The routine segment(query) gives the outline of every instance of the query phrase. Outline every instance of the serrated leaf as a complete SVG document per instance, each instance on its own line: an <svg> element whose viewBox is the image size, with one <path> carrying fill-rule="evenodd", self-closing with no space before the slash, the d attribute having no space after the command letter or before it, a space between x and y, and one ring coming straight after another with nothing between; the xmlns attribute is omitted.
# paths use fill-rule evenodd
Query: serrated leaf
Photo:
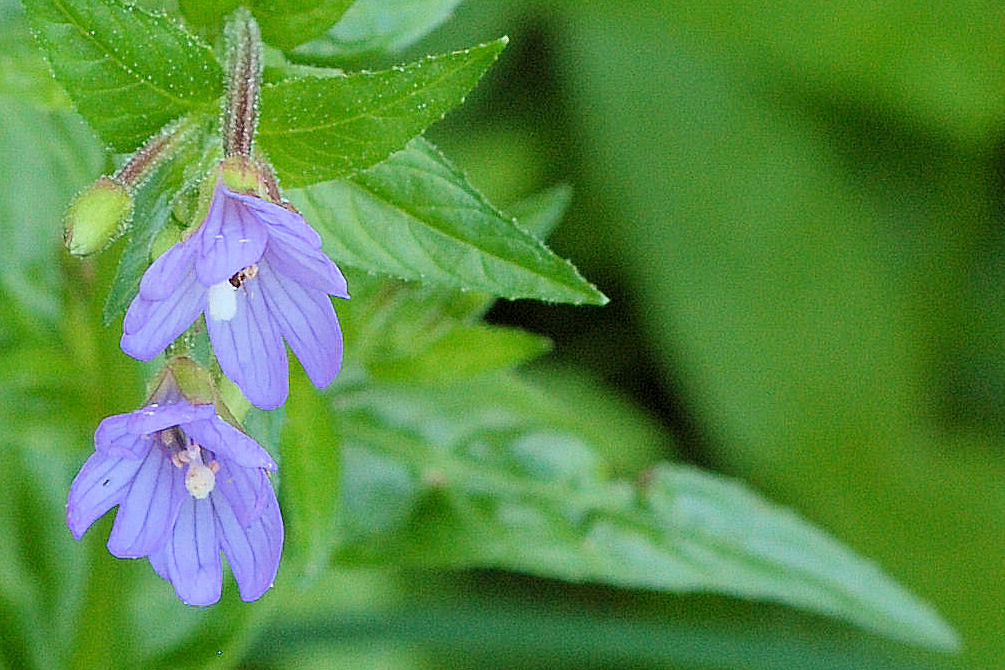
<svg viewBox="0 0 1005 670"><path fill-rule="evenodd" d="M532 298L555 302L605 304L608 299L586 281L570 263L561 259L511 219L504 217L429 143L418 137L407 148L375 167L349 180L319 184L290 194L290 198L323 235L328 253L340 263L405 279L430 282L462 289L484 291L507 299Z"/></svg>
<svg viewBox="0 0 1005 670"><path fill-rule="evenodd" d="M322 34L340 19L353 0L255 0L252 4L253 12L259 22L264 40L269 43L281 48L287 49L310 40Z"/></svg>
<svg viewBox="0 0 1005 670"><path fill-rule="evenodd" d="M286 187L298 187L342 177L374 165L396 151L455 106L459 105L506 45L508 39L502 38L493 42L466 50L427 58L422 61L380 72L360 72L341 77L307 77L264 86L261 93L262 110L257 140L266 153Z"/></svg>
<svg viewBox="0 0 1005 670"><path fill-rule="evenodd" d="M548 397L522 386L513 375L439 390L423 387L374 387L337 398L348 447L372 450L412 475L417 491L406 523L348 539L342 551L346 559L436 566L506 568L573 581L595 581L621 586L682 592L707 591L775 601L845 620L882 634L931 647L952 648L957 644L955 633L930 609L871 564L791 512L769 503L739 483L686 467L663 464L653 468L638 486L606 478L604 462L574 429L556 425L523 396L535 395L539 406L548 407ZM348 482L361 475L346 470Z"/></svg>
<svg viewBox="0 0 1005 670"><path fill-rule="evenodd" d="M377 361L370 367L372 374L379 379L394 381L411 381L430 384L454 382L513 368L551 351L551 341L546 337L518 329L480 324L468 325L458 325L428 346L411 354Z"/></svg>
<svg viewBox="0 0 1005 670"><path fill-rule="evenodd" d="M357 0L349 8L338 23L326 34L313 41L298 47L290 53L292 59L309 63L335 63L368 55L398 52L410 46L444 22L461 0Z"/></svg>
<svg viewBox="0 0 1005 670"><path fill-rule="evenodd" d="M197 110L212 112L222 92L222 72L211 51L167 16L154 15L114 0L23 0L29 20L58 80L70 95L80 112L105 141L122 153L131 151L171 120Z"/></svg>

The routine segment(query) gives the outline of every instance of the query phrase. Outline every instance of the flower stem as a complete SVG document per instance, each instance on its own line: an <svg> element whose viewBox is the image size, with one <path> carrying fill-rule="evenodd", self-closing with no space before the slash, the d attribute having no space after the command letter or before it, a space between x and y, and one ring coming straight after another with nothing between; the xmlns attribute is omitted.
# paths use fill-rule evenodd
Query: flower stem
<svg viewBox="0 0 1005 670"><path fill-rule="evenodd" d="M152 174L157 165L167 158L171 157L175 152L190 136L199 125L197 121L189 118L183 118L166 126L159 133L150 137L110 179L130 189L135 189Z"/></svg>

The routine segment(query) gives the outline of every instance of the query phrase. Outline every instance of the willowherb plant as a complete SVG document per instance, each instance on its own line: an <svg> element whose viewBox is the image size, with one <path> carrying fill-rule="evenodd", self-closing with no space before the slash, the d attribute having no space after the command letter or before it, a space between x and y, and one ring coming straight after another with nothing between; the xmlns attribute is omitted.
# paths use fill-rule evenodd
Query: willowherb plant
<svg viewBox="0 0 1005 670"><path fill-rule="evenodd" d="M506 38L379 71L357 69L370 55L393 56L443 21L458 2L370 0L178 3L179 15L155 14L118 0L23 0L29 22L55 77L120 166L79 194L66 213L65 241L72 255L90 258L116 244L121 254L102 312L107 326L123 315L120 349L147 364L149 395L131 400L134 412L107 417L96 429L93 451L70 487L66 521L77 540L103 514L118 505L107 548L119 558L146 558L187 605L214 605L224 594L223 555L244 600L278 600L341 564L506 568L556 578L676 592L707 591L784 602L911 642L951 649L956 635L930 608L831 537L738 484L686 466L656 464L634 483L611 478L591 433L578 424L588 406L564 403L525 380L516 368L548 350L545 338L481 321L492 302L500 297L603 306L608 299L542 241L568 205L568 189L557 187L515 205L516 219L490 203L421 133L463 100L507 45ZM287 345L311 383L291 382Z"/></svg>

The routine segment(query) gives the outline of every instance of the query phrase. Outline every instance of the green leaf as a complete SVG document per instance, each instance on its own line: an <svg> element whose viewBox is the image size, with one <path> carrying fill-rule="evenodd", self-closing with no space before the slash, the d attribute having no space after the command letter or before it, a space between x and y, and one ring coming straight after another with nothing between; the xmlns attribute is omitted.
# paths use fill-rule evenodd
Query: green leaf
<svg viewBox="0 0 1005 670"><path fill-rule="evenodd" d="M61 311L60 274L62 215L73 194L89 180L96 177L104 163L104 156L98 141L76 115L66 111L44 110L0 93L0 156L0 235L0 284L6 297L16 300L22 308L54 321Z"/></svg>
<svg viewBox="0 0 1005 670"><path fill-rule="evenodd" d="M215 112L218 98L222 95L222 73L210 50L172 20L113 0L24 0L28 18L57 78L77 105L78 109L104 140L121 152L131 151L172 119L196 111Z"/></svg>
<svg viewBox="0 0 1005 670"><path fill-rule="evenodd" d="M969 2L962 13L955 4L879 0L874 3L839 6L825 0L784 0L766 7L759 3L716 0L692 6L670 0L659 0L639 6L649 25L676 26L679 34L714 35L718 53L731 55L748 71L745 76L788 76L804 90L833 91L824 94L869 105L880 114L892 114L940 132L950 131L960 143L997 141L1005 107L1005 73L1000 38L1005 22L998 3ZM602 21L614 21L624 15L623 4L617 0L582 16L596 16Z"/></svg>
<svg viewBox="0 0 1005 670"><path fill-rule="evenodd" d="M291 401L285 405L287 421L282 438L282 480L281 495L289 538L288 547L293 559L301 566L298 572L306 578L316 577L327 565L336 540L339 487L339 440L334 430L331 407L313 387L304 375L297 371L292 378Z"/></svg>
<svg viewBox="0 0 1005 670"><path fill-rule="evenodd" d="M663 601L655 614L644 605L651 599L615 597L592 589L586 599L580 591L547 584L515 584L479 575L477 579L465 579L469 592L455 594L456 585L423 575L413 588L421 595L400 597L391 605L342 607L309 613L283 612L268 627L245 656L246 662L283 670L311 668L376 667L386 670L429 667L418 662L399 665L344 656L358 649L414 649L429 656L463 658L463 668L579 670L586 668L611 668L700 670L945 670L962 667L918 650L905 650L902 645L864 634L855 635L829 621L809 622L775 608L733 605L719 618L711 620L701 611L710 601L723 605L715 598L675 598L672 606ZM314 659L319 647L332 650L314 665L305 665L305 659ZM342 597L344 585L333 575L330 588Z"/></svg>
<svg viewBox="0 0 1005 670"><path fill-rule="evenodd" d="M252 4L253 12L259 22L264 40L268 43L284 49L292 48L325 33L326 30L340 19L353 0L255 0Z"/></svg>
<svg viewBox="0 0 1005 670"><path fill-rule="evenodd" d="M444 22L461 0L357 0L345 13L341 20L326 34L313 41L298 47L290 53L292 59L308 63L335 63L366 56L398 52L410 46Z"/></svg>
<svg viewBox="0 0 1005 670"><path fill-rule="evenodd" d="M350 180L319 184L289 195L307 219L320 228L329 254L341 263L405 279L431 282L468 290L477 290L512 299L533 298L555 302L603 304L608 300L567 262L555 255L512 219L503 216L431 145L420 137L382 163Z"/></svg>
<svg viewBox="0 0 1005 670"><path fill-rule="evenodd" d="M663 464L652 469L637 486L605 477L605 466L574 428L549 422L546 411L531 408L550 405L547 395L523 386L513 375L438 390L425 387L378 387L338 396L348 448L369 449L385 461L383 471L411 474L410 515L399 514L403 523L348 538L343 549L344 559L437 566L506 568L573 581L596 581L620 586L681 592L706 591L775 601L844 620L898 639L948 649L958 644L954 632L929 608L869 563L787 510L772 505L738 483L685 467ZM346 470L347 489L354 479L368 474ZM369 528L365 518L354 523L355 528ZM383 478L379 486L389 486L394 480Z"/></svg>
<svg viewBox="0 0 1005 670"><path fill-rule="evenodd" d="M71 103L65 93L52 76L47 63L40 53L31 35L22 11L19 6L8 13L0 9L0 95L48 109L68 109Z"/></svg>
<svg viewBox="0 0 1005 670"><path fill-rule="evenodd" d="M1005 637L987 633L1005 627L1000 594L985 586L1002 579L1003 534L999 504L1005 461L988 456L1001 450L1001 439L945 423L955 410L938 402L955 362L943 356L961 343L974 342L978 322L989 323L989 313L979 310L967 316L966 281L994 281L977 259L999 241L1000 208L985 186L999 179L987 146L966 148L919 123L918 109L873 108L861 97L793 94L808 104L791 114L770 96L789 84L738 85L747 79L722 52L669 27L661 33L645 22L630 23L612 2L608 14L581 14L562 58L589 155L606 157L594 165L593 193L615 184L597 211L616 206L625 224L608 237L603 224L572 231L577 239L599 240L643 307L638 316L691 409L707 426L712 458L799 506L929 599L961 630L967 667L993 667L1005 654ZM632 109L649 123L610 123L623 109ZM844 85L843 76L814 85Z"/></svg>
<svg viewBox="0 0 1005 670"><path fill-rule="evenodd" d="M551 342L548 338L518 329L475 324L457 326L427 347L412 354L378 361L371 366L371 371L377 378L395 381L413 381L431 384L453 382L515 367L547 353L551 348Z"/></svg>
<svg viewBox="0 0 1005 670"><path fill-rule="evenodd" d="M240 0L178 0L178 9L188 24L201 29L205 29L207 33L219 32L222 26L223 17L233 11L242 4Z"/></svg>
<svg viewBox="0 0 1005 670"><path fill-rule="evenodd" d="M341 77L307 77L264 86L261 93L262 110L257 142L267 153L285 186L296 187L338 178L374 165L404 146L408 141L460 103L498 56L508 41L505 37L488 44L453 53L430 57L416 63L379 72L360 72Z"/></svg>

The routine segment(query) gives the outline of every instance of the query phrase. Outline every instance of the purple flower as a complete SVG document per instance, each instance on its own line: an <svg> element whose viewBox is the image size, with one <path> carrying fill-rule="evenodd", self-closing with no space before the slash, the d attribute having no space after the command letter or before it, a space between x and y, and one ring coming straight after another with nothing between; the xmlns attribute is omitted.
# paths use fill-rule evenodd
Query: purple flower
<svg viewBox="0 0 1005 670"><path fill-rule="evenodd" d="M342 357L342 335L329 295L348 299L346 281L335 264L321 250L321 238L298 213L256 197L232 192L218 182L208 214L194 235L170 248L150 266L124 319L121 347L129 355L141 360L151 360L205 312L209 336L222 370L257 408L273 409L284 403L288 393L288 363L284 337L316 387L326 387L339 371Z"/></svg>
<svg viewBox="0 0 1005 670"><path fill-rule="evenodd" d="M220 599L222 582L221 549L226 556L244 601L254 601L270 588L276 575L285 534L277 500L266 472L277 467L261 445L218 416L213 405L192 405L174 395L175 402L151 405L131 413L104 418L95 434L95 450L72 482L67 507L67 525L77 539L114 505L119 507L108 541L109 552L120 558L148 558L156 573L173 584L179 599L190 605L211 605Z"/></svg>

